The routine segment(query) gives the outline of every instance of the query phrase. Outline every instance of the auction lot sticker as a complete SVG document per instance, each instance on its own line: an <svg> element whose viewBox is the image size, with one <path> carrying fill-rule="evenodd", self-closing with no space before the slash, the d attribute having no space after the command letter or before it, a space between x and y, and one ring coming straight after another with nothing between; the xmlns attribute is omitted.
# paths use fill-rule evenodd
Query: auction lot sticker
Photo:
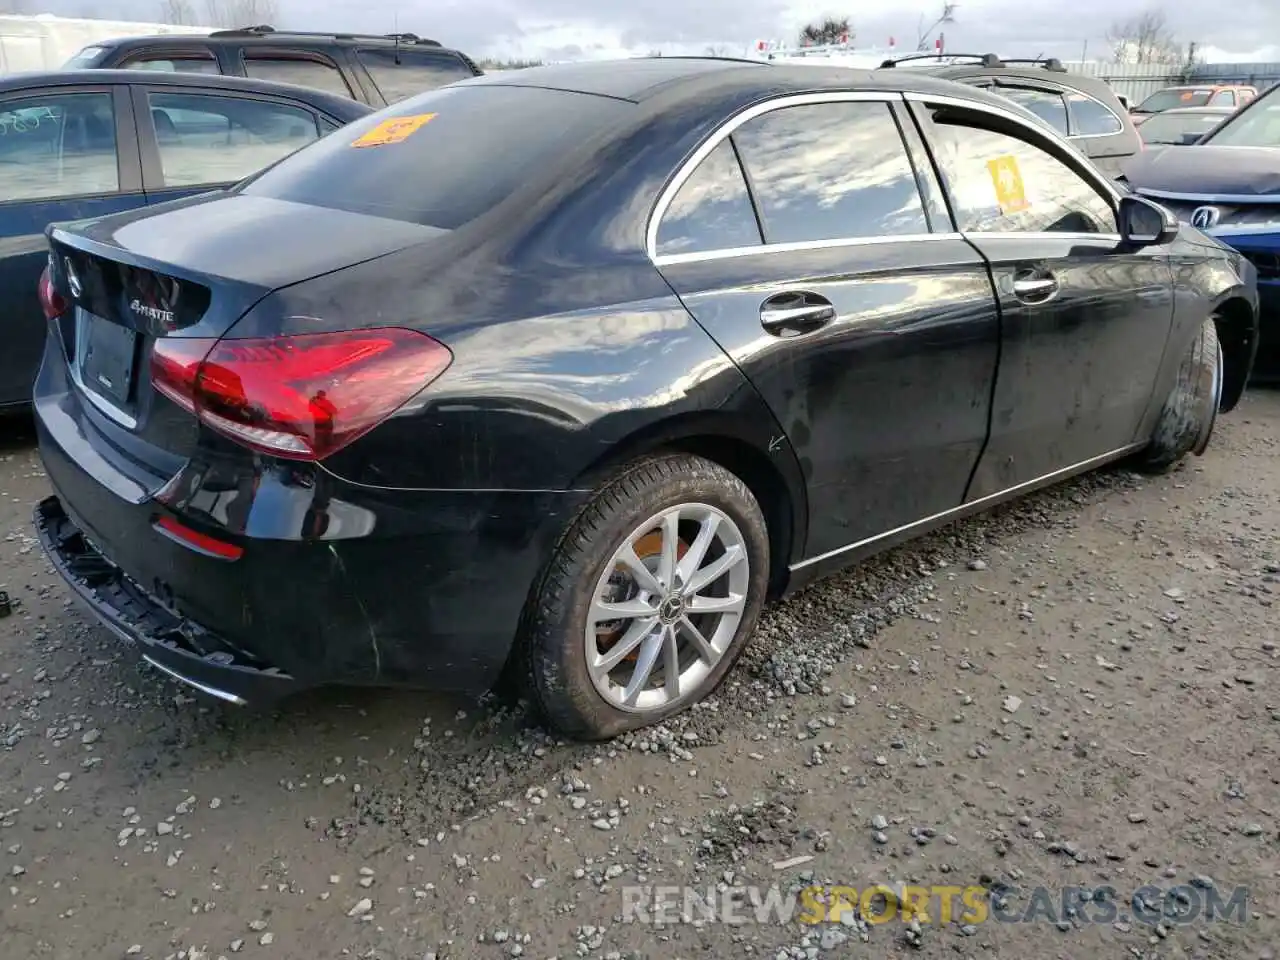
<svg viewBox="0 0 1280 960"><path fill-rule="evenodd" d="M1016 158L1011 155L1003 155L988 161L987 165L1002 213L1007 214L1019 212L1027 209L1030 205L1026 197L1025 190Z"/></svg>
<svg viewBox="0 0 1280 960"><path fill-rule="evenodd" d="M351 146L357 148L383 146L402 142L434 118L436 113L424 114L393 118L383 121L360 137L352 142Z"/></svg>

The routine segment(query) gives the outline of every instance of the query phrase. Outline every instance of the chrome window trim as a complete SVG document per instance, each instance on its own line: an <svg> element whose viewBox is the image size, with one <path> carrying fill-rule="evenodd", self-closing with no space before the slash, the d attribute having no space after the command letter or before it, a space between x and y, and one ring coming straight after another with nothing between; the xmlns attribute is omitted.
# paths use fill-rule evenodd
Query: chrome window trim
<svg viewBox="0 0 1280 960"><path fill-rule="evenodd" d="M788 95L747 107L723 123L687 158L664 187L651 213L646 229L646 254L656 267L733 258L761 253L781 253L886 243L962 238L964 234L954 231L924 234L897 234L760 245L661 255L656 253L656 243L658 228L676 194L705 158L740 126L764 114L791 106L845 102L909 102L936 103L985 112L1017 124L1072 156L1078 153L1068 140L1046 123L1040 126L996 105L956 96L893 92L836 92ZM970 230L969 235L993 238L1024 239L1034 237L1065 239L1088 239L1120 242L1119 233L1018 232L988 233ZM1118 206L1121 194L1106 181L1057 156L1076 173L1112 200L1113 207Z"/></svg>
<svg viewBox="0 0 1280 960"><path fill-rule="evenodd" d="M660 224L676 194L706 157L738 128L762 115L794 106L850 102L881 102L887 105L902 101L902 93L895 91L830 91L818 93L784 95L748 106L732 116L712 132L677 169L676 173L664 186L650 215L646 228L645 253L656 264L659 258L657 251L657 235ZM665 257L680 256L692 256L692 254L669 254ZM773 246L762 241L760 248ZM720 251L701 251L698 253L717 253ZM904 156L908 157L904 143Z"/></svg>
<svg viewBox="0 0 1280 960"><path fill-rule="evenodd" d="M950 231L941 233L885 235L857 238L768 244L666 255L653 258L654 265L659 267L721 260L761 254L776 254L897 243L909 243L948 240L964 240L968 235L975 238L1021 240L1029 239L1092 240L1118 244L1122 238L1119 234L1045 231L1025 232L991 232L971 231L967 234Z"/></svg>
<svg viewBox="0 0 1280 960"><path fill-rule="evenodd" d="M1135 188L1134 192L1140 195L1158 199L1209 204L1240 204L1263 205L1280 204L1280 195L1261 196L1257 195L1209 194L1182 193L1148 189L1144 188Z"/></svg>
<svg viewBox="0 0 1280 960"><path fill-rule="evenodd" d="M842 248L880 244L964 239L959 232L929 233L878 235L864 237L792 242L769 244L761 244L745 247L727 248L678 254L668 254L652 258L655 266L673 265L734 258L765 253L782 253Z"/></svg>

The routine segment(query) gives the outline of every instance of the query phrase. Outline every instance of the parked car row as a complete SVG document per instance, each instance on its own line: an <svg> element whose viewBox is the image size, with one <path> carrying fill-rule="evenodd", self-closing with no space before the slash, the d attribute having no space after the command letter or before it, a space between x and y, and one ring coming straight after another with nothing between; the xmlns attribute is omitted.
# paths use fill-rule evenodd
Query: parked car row
<svg viewBox="0 0 1280 960"><path fill-rule="evenodd" d="M224 702L257 703L328 682L483 690L507 669L559 731L592 739L660 721L711 695L746 646L764 603L905 539L1016 496L1122 458L1157 472L1207 448L1218 413L1234 408L1249 376L1259 333L1256 272L1249 261L1146 198L1120 188L1077 148L1095 104L1120 121L1111 100L1049 69L986 65L962 84L907 68L871 71L676 57L544 67L462 80L364 115L225 189L51 227L39 296L48 329L33 398L40 451L55 493L36 510L36 530L51 561L96 616L161 671ZM112 93L153 138L153 174L162 138L144 78L125 72L145 92ZM1066 130L1004 95L1009 89L1056 89ZM179 135L215 136L182 104L171 105ZM259 128L293 138L296 123Z"/></svg>
<svg viewBox="0 0 1280 960"><path fill-rule="evenodd" d="M344 124L370 113L371 108L352 99L307 88L235 77L122 70L81 70L0 77L0 253L0 286L6 305L5 349L0 352L0 407L26 407L44 342L46 321L37 296L36 283L47 260L46 226L52 222L98 217L231 185Z"/></svg>
<svg viewBox="0 0 1280 960"><path fill-rule="evenodd" d="M1142 196L1153 199L1183 220L1238 249L1255 267L1264 322L1256 369L1257 380L1280 379L1280 275L1280 85L1230 115L1193 145L1144 153L1126 165L1122 184ZM1158 114L1144 124L1142 129L1159 122L1165 114Z"/></svg>

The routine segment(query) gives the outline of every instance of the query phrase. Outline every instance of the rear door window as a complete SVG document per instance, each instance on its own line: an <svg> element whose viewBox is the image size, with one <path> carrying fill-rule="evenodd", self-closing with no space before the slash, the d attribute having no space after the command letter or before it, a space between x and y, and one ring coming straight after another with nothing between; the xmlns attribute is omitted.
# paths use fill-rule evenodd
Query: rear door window
<svg viewBox="0 0 1280 960"><path fill-rule="evenodd" d="M357 50L357 55L388 103L397 102L444 85L473 76L473 72L458 58L448 54L434 53L413 49L364 48Z"/></svg>
<svg viewBox="0 0 1280 960"><path fill-rule="evenodd" d="M150 92L147 97L165 188L235 183L319 138L316 114L302 108L280 103L221 95Z"/></svg>
<svg viewBox="0 0 1280 960"><path fill-rule="evenodd" d="M633 104L611 98L542 88L466 84L444 87L358 120L270 169L241 188L246 195L264 196L448 229L455 229L488 212L539 174L554 172L561 159L634 110Z"/></svg>
<svg viewBox="0 0 1280 960"><path fill-rule="evenodd" d="M1234 91L1228 90L1222 90L1215 94L1210 103L1215 106L1230 106L1234 107L1236 104L1236 96Z"/></svg>
<svg viewBox="0 0 1280 960"><path fill-rule="evenodd" d="M678 190L663 217L657 234L656 253L660 256L706 252L759 245L761 237L746 182L732 144L727 138L709 154Z"/></svg>
<svg viewBox="0 0 1280 960"><path fill-rule="evenodd" d="M351 98L352 92L338 65L322 56L295 56L246 50L243 55L246 76L263 80L294 84Z"/></svg>
<svg viewBox="0 0 1280 960"><path fill-rule="evenodd" d="M911 162L887 102L835 102L779 108L746 123L732 134L756 198L767 244L924 234L930 232Z"/></svg>
<svg viewBox="0 0 1280 960"><path fill-rule="evenodd" d="M1083 94L1073 92L1067 95L1067 101L1070 112L1072 125L1072 136L1103 136L1121 133L1124 129L1122 121L1103 104Z"/></svg>
<svg viewBox="0 0 1280 960"><path fill-rule="evenodd" d="M57 199L115 193L119 188L116 123L111 94L106 92L67 93L0 101L0 202Z"/></svg>
<svg viewBox="0 0 1280 960"><path fill-rule="evenodd" d="M1027 87L1006 86L1001 85L994 91L1013 101L1050 124L1055 130L1064 135L1068 134L1067 107L1060 93Z"/></svg>
<svg viewBox="0 0 1280 960"><path fill-rule="evenodd" d="M1117 225L1111 202L1091 183L1056 156L1030 141L982 127L980 121L969 120L944 108L935 112L935 127L931 145L946 182L960 231L968 233L1116 233Z"/></svg>

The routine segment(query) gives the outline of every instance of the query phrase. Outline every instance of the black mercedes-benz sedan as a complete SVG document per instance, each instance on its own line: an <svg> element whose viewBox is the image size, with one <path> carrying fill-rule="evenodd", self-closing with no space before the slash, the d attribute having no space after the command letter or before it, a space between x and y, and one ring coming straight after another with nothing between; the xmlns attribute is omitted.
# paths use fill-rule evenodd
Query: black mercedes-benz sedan
<svg viewBox="0 0 1280 960"><path fill-rule="evenodd" d="M664 719L713 692L749 640L764 602L907 538L1014 496L1125 457L1153 471L1205 450L1218 412L1235 406L1250 370L1257 337L1256 275L1244 258L1140 197L1122 194L1049 126L1004 98L904 70L868 72L689 57L532 68L465 81L405 101L335 132L226 192L52 229L42 293L51 325L34 398L41 453L56 493L37 507L37 532L54 565L100 619L158 669L225 702L257 702L328 682L484 690L510 665L556 729L598 739Z"/></svg>

